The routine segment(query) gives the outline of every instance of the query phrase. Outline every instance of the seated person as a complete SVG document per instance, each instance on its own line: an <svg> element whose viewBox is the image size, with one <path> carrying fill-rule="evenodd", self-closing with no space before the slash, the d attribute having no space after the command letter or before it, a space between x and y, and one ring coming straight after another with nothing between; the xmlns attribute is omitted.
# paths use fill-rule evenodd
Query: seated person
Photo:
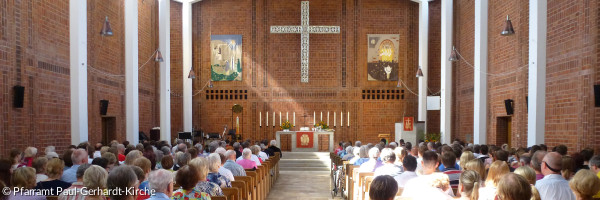
<svg viewBox="0 0 600 200"><path fill-rule="evenodd" d="M390 148L384 148L381 153L380 155L383 165L375 170L374 176L389 175L395 178L401 175L403 171L402 167L395 164L395 162L396 156L394 152L395 151ZM364 164L360 167L362 168L365 164Z"/></svg>
<svg viewBox="0 0 600 200"><path fill-rule="evenodd" d="M355 161L354 164L355 166L359 166L368 161L369 161L369 147L368 145L366 146L361 146L360 148L360 152L359 154L360 158Z"/></svg>
<svg viewBox="0 0 600 200"><path fill-rule="evenodd" d="M48 196L56 196L60 195L59 191L63 191L71 186L71 183L68 183L61 180L60 179L63 173L64 165L63 161L57 158L54 158L47 163L46 167L47 171L48 179L41 181L36 185L35 189L52 189L52 194Z"/></svg>
<svg viewBox="0 0 600 200"><path fill-rule="evenodd" d="M398 186L396 180L395 182L394 178L388 175L381 175L383 176L378 176L374 178L370 186L369 191L369 195L370 199L375 200L393 200L398 190Z"/></svg>
<svg viewBox="0 0 600 200"><path fill-rule="evenodd" d="M371 148L369 151L369 155L370 159L366 162L361 165L359 169L359 172L373 172L378 168L384 165L382 163L379 159L378 161L378 159L380 152L378 148Z"/></svg>
<svg viewBox="0 0 600 200"><path fill-rule="evenodd" d="M512 173L507 173L498 181L497 188L497 195L495 199L510 200L530 200L532 196L532 192L531 187L527 180L523 177L519 175ZM501 161L495 161L498 162L503 162Z"/></svg>
<svg viewBox="0 0 600 200"><path fill-rule="evenodd" d="M416 172L415 171L417 167L417 163L416 158L410 155L408 155L404 157L403 163L404 169L405 171L397 177L394 177L395 179L398 183L398 187L400 188L404 188L407 182L414 178L418 176Z"/></svg>
<svg viewBox="0 0 600 200"><path fill-rule="evenodd" d="M256 162L252 160L252 155L253 155L251 150L247 148L245 148L242 153L242 156L235 162L240 165L245 169L256 169L257 167Z"/></svg>
<svg viewBox="0 0 600 200"><path fill-rule="evenodd" d="M456 168L451 164L456 164L456 158L455 153L447 151L449 152L444 152L441 159L443 164L449 167L446 167L442 170L440 171L449 176L450 184L453 189L457 189L458 187L461 170L460 170Z"/></svg>
<svg viewBox="0 0 600 200"><path fill-rule="evenodd" d="M207 176L208 181L212 182L218 185L223 188L227 187L231 187L231 183L229 179L219 173L219 169L221 168L221 162L219 154L215 153L213 153L209 155L208 160L209 168L209 172Z"/></svg>

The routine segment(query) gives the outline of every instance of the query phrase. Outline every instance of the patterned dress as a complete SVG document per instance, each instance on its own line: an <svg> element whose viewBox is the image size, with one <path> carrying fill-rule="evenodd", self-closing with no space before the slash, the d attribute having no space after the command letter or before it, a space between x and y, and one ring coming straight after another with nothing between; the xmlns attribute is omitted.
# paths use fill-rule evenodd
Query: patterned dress
<svg viewBox="0 0 600 200"><path fill-rule="evenodd" d="M232 187L231 184L230 180L228 179L224 176L218 173L210 172L209 174L208 172L207 178L209 182L212 182L220 186L221 187Z"/></svg>
<svg viewBox="0 0 600 200"><path fill-rule="evenodd" d="M170 198L173 200L211 200L210 196L206 193L200 191L195 188L188 192L188 191L181 189L179 189L173 192L173 196Z"/></svg>
<svg viewBox="0 0 600 200"><path fill-rule="evenodd" d="M211 196L224 196L222 189L217 184L207 181L200 181L195 187L196 190L209 194Z"/></svg>

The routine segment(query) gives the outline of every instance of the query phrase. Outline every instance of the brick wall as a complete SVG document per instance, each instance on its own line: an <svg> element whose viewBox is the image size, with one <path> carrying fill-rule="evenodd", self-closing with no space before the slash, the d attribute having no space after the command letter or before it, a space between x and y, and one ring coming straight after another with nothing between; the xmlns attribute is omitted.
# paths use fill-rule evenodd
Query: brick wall
<svg viewBox="0 0 600 200"><path fill-rule="evenodd" d="M236 82L213 82L214 88L207 89L193 98L194 126L208 132L222 132L225 124L233 127L231 108L235 103L245 107L240 120L240 131L244 138L257 139L274 138L274 133L279 130L279 111L284 122L287 113L291 122L295 111L297 128L303 126L312 126L314 112L319 121L321 111L326 122L326 113L330 112L329 124L333 127L334 111L336 115L335 141L344 140L371 142L378 141L377 134L394 132L394 123L400 121L402 116L416 116L417 99L404 88L396 88L396 82L386 82L366 81L366 66L367 34L400 34L400 76L412 90L417 91L416 71L418 51L418 4L410 1L364 0L322 0L310 2L310 25L341 25L341 34L312 34L310 41L310 83L300 83L300 34L272 34L268 32L271 25L300 25L300 1L248 0L224 0L220 1L203 1L193 4L193 67L198 77L193 82L193 91L200 90L210 78L210 35L229 34L241 34L243 42L243 80ZM172 51L172 90L175 94L181 90L180 46L180 5L172 3L171 47ZM181 130L181 99L173 97L172 102L173 133ZM430 55L436 55L435 50L439 51L439 11L431 24L431 34L438 34L430 40ZM226 95L242 90L248 98L219 100L207 98L213 95ZM395 94L405 99L362 99L365 92L384 95ZM435 75L430 79L432 90L439 90L439 75ZM436 120L434 112L430 125L439 127L439 115ZM432 71L439 67L434 58L429 66ZM340 126L340 113L343 113L344 127ZM432 9L439 8L439 1L434 1ZM266 126L266 116L269 112L269 127ZM276 123L273 127L273 111L276 115ZM350 126L346 123L350 111Z"/></svg>
<svg viewBox="0 0 600 200"><path fill-rule="evenodd" d="M599 150L597 120L599 116L594 108L593 85L600 83L600 77L594 66L598 66L599 43L598 25L600 21L599 1L567 1L549 0L548 5L548 30L546 90L546 144L551 147L560 144L566 144L573 151L589 147ZM488 76L488 116L487 123L488 143L498 144L496 130L497 117L507 116L503 100L514 99L514 113L512 117L511 141L514 146L527 146L527 107L526 102L528 87L528 34L529 6L527 1L510 0L500 2L490 1L489 10L488 72L493 75ZM473 68L462 60L453 64L454 97L453 102L453 138L472 139L473 129ZM454 6L454 40L457 48L469 63L473 63L474 1L458 0ZM503 27L506 15L510 15L516 34L506 37L499 34Z"/></svg>
<svg viewBox="0 0 600 200"><path fill-rule="evenodd" d="M69 0L47 1L16 1L0 1L0 93L0 120L2 124L0 128L0 151L3 155L13 148L23 148L27 146L34 146L41 150L46 146L54 144L59 152L70 144L70 124L69 29ZM88 100L89 142L99 142L102 138L102 121L99 111L99 100L105 99L110 101L107 115L116 117L116 127L118 139L125 139L124 77L116 76L124 74L124 38L123 5L122 1L89 1L87 6L88 28ZM158 126L157 103L157 65L152 61L139 71L140 99L140 131L149 132L150 128ZM147 60L157 47L157 3L153 1L139 1L139 59L140 65ZM17 84L25 87L24 108L13 108L13 88ZM111 37L102 37L99 33L106 15L109 19L115 35Z"/></svg>

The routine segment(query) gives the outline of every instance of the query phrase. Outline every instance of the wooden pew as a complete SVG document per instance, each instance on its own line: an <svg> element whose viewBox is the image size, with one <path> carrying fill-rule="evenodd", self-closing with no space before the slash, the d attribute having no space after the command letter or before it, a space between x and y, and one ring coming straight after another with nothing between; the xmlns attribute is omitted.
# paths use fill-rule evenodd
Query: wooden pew
<svg viewBox="0 0 600 200"><path fill-rule="evenodd" d="M223 192L225 196L229 200L241 200L240 197L240 190L238 188L232 187L230 188L222 188Z"/></svg>
<svg viewBox="0 0 600 200"><path fill-rule="evenodd" d="M345 175L346 177L346 184L345 188L347 189L348 196L347 196L349 200L353 200L353 191L353 172L355 168L358 168L352 164L348 163L345 169L346 171Z"/></svg>
<svg viewBox="0 0 600 200"><path fill-rule="evenodd" d="M254 182L255 189L254 187L255 194L253 199L256 200L262 200L262 196L263 196L261 188L261 183L259 179L258 173L255 171L248 171L247 169L246 173L248 177L249 176L253 178Z"/></svg>
<svg viewBox="0 0 600 200"><path fill-rule="evenodd" d="M236 181L232 181L232 187L235 187L240 189L240 199L243 200L250 200L249 192L248 191L248 187L250 183L246 183L245 181L237 180L236 178Z"/></svg>
<svg viewBox="0 0 600 200"><path fill-rule="evenodd" d="M355 181L355 189L357 189L357 195L355 199L362 200L363 200L364 191L363 188L363 184L365 177L369 176L373 176L374 172L358 172L358 169L360 168L355 168L355 169L357 176L354 176L358 178Z"/></svg>
<svg viewBox="0 0 600 200"><path fill-rule="evenodd" d="M211 200L227 200L227 197L223 196L211 196Z"/></svg>
<svg viewBox="0 0 600 200"><path fill-rule="evenodd" d="M234 177L236 181L243 181L245 184L247 188L247 192L245 196L247 196L247 199L253 199L251 200L257 199L256 195L255 184L253 177L247 176L236 176Z"/></svg>
<svg viewBox="0 0 600 200"><path fill-rule="evenodd" d="M365 200L370 200L369 194L370 186L374 178L374 176L366 176L363 182L363 195L362 199Z"/></svg>

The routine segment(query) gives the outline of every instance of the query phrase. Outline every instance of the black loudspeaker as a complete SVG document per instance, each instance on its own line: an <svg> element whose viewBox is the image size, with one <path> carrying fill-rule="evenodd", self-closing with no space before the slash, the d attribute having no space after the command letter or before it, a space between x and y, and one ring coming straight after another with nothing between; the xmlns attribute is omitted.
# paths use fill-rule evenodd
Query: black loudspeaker
<svg viewBox="0 0 600 200"><path fill-rule="evenodd" d="M192 139L192 135L191 132L179 132L178 134L178 138L181 139Z"/></svg>
<svg viewBox="0 0 600 200"><path fill-rule="evenodd" d="M24 96L25 88L22 86L21 86L18 85L13 87L14 91L14 107L17 108L23 108L24 104L23 102L24 100Z"/></svg>
<svg viewBox="0 0 600 200"><path fill-rule="evenodd" d="M594 89L595 103L595 107L600 107L600 85L594 85Z"/></svg>
<svg viewBox="0 0 600 200"><path fill-rule="evenodd" d="M511 99L506 99L505 101L504 99L506 111L507 115L513 115L514 110L513 109L513 100Z"/></svg>
<svg viewBox="0 0 600 200"><path fill-rule="evenodd" d="M153 130L155 129L151 130L150 131L150 139L154 141L160 141L160 131L159 129Z"/></svg>
<svg viewBox="0 0 600 200"><path fill-rule="evenodd" d="M106 115L107 113L108 106L109 102L108 100L100 100L100 115Z"/></svg>

